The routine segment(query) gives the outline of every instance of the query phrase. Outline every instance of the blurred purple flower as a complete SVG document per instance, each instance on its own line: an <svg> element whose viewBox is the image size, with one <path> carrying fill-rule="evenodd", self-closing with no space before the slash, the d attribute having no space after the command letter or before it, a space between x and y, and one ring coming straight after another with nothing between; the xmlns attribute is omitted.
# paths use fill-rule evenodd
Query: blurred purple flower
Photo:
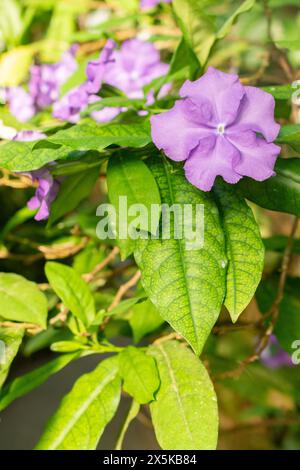
<svg viewBox="0 0 300 470"><path fill-rule="evenodd" d="M209 191L212 187L217 176L222 176L225 181L232 184L236 183L245 175L258 181L262 181L274 175L274 167L276 159L281 149L272 143L277 137L280 127L274 120L274 113L275 101L271 95L257 88L248 86L242 86L237 75L227 74L210 67L208 71L198 80L194 82L186 81L180 91L181 100L176 102L173 109L151 118L153 141L158 148L163 150L169 158L175 161L186 161L184 168L188 180L195 186L204 191Z"/></svg>
<svg viewBox="0 0 300 470"><path fill-rule="evenodd" d="M46 135L40 132L31 130L22 130L17 133L13 139L13 140L18 141L22 141L24 142L29 141L27 142L33 141L37 141L46 138Z"/></svg>
<svg viewBox="0 0 300 470"><path fill-rule="evenodd" d="M34 115L36 111L34 101L30 94L21 87L13 87L7 89L6 98L9 104L9 109L12 115L21 122L26 122L31 119Z"/></svg>
<svg viewBox="0 0 300 470"><path fill-rule="evenodd" d="M171 3L172 0L141 0L141 8L144 10L146 10L154 7L160 3Z"/></svg>
<svg viewBox="0 0 300 470"><path fill-rule="evenodd" d="M60 86L74 73L77 68L77 63L75 59L75 53L78 46L73 46L70 50L64 53L60 61L56 63L52 64L35 65L31 67L31 78L29 84L29 90L35 104L38 109L43 109L49 106L59 98L59 94Z"/></svg>
<svg viewBox="0 0 300 470"><path fill-rule="evenodd" d="M39 209L34 218L38 221L46 219L49 217L51 204L57 196L59 189L59 182L55 180L47 168L44 168L28 173L31 179L38 182L38 188L37 188L34 196L29 200L27 204L30 209L33 210Z"/></svg>
<svg viewBox="0 0 300 470"><path fill-rule="evenodd" d="M169 65L161 62L159 52L155 48L153 44L136 39L132 39L124 42L119 50L115 50L112 55L112 61L107 65L104 79L106 83L116 87L125 93L129 98L144 98L144 93L143 88L155 79L166 74L169 68Z"/></svg>
<svg viewBox="0 0 300 470"><path fill-rule="evenodd" d="M72 123L77 123L80 118L80 113L85 109L89 102L89 95L87 91L86 83L85 83L71 90L58 102L54 103L53 110L53 115L55 118L68 121Z"/></svg>
<svg viewBox="0 0 300 470"><path fill-rule="evenodd" d="M97 94L101 88L104 78L106 70L107 64L112 62L112 56L114 49L116 45L113 40L108 40L105 45L100 55L99 59L89 62L87 66L86 72L88 80L87 83L87 92L93 94Z"/></svg>
<svg viewBox="0 0 300 470"><path fill-rule="evenodd" d="M272 368L278 368L284 366L293 366L293 363L289 354L284 350L280 346L276 337L273 334L270 338L268 347L264 350L261 356L262 361L267 367Z"/></svg>

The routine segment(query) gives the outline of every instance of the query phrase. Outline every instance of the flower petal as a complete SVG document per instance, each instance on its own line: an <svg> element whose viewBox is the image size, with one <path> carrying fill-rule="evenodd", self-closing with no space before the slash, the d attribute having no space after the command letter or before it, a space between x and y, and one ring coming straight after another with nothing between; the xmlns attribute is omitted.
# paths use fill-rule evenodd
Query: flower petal
<svg viewBox="0 0 300 470"><path fill-rule="evenodd" d="M187 179L195 186L204 191L210 191L217 176L222 176L225 181L232 184L237 183L242 177L235 171L235 167L240 158L240 155L237 149L223 136L219 136L215 138L215 147L212 149L207 145L201 147L201 143L188 159L185 164L184 168Z"/></svg>
<svg viewBox="0 0 300 470"><path fill-rule="evenodd" d="M194 82L186 81L180 91L180 97L187 97L197 105L201 107L203 106L203 101L205 100L210 102L213 109L213 115L210 119L212 124L217 125L221 123L228 125L235 120L241 101L245 93L244 88L241 84L237 75L224 73L211 67L209 67L206 73L201 78Z"/></svg>
<svg viewBox="0 0 300 470"><path fill-rule="evenodd" d="M246 93L242 101L239 114L237 120L233 123L232 127L237 127L241 130L251 130L262 134L269 143L276 139L280 129L280 125L275 122L274 117L275 101L272 95L260 89L254 87L246 86L244 88Z"/></svg>
<svg viewBox="0 0 300 470"><path fill-rule="evenodd" d="M199 143L202 138L211 134L211 130L207 128L201 127L190 120L187 115L185 100L181 101L177 101L172 109L159 115L154 116L151 118L152 138L155 144L159 149L164 151L169 158L176 161L183 161L187 159L192 151Z"/></svg>
<svg viewBox="0 0 300 470"><path fill-rule="evenodd" d="M279 146L271 143L267 143L264 139L255 135L255 133L249 132L229 136L230 141L239 151L242 157L235 167L235 171L241 175L250 177L257 181L263 181L275 175L274 166L277 158L281 150Z"/></svg>

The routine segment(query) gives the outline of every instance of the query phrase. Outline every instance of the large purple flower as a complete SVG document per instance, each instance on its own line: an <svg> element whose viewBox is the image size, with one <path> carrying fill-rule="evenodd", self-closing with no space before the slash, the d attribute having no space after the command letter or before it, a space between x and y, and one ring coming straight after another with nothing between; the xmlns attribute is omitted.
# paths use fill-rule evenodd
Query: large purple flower
<svg viewBox="0 0 300 470"><path fill-rule="evenodd" d="M278 342L277 338L273 334L270 338L269 345L262 354L261 357L262 361L267 367L272 368L278 368L284 366L292 366L293 364L291 357L286 351L282 349Z"/></svg>
<svg viewBox="0 0 300 470"><path fill-rule="evenodd" d="M37 109L43 109L49 106L59 98L59 91L60 87L74 72L77 68L77 63L75 59L75 54L77 47L73 46L69 51L65 52L59 62L52 64L35 65L31 67L31 76L29 84L29 90Z"/></svg>
<svg viewBox="0 0 300 470"><path fill-rule="evenodd" d="M160 59L160 55L152 43L145 42L137 39L132 39L124 42L119 50L115 50L112 56L112 60L107 66L104 78L105 82L118 88L131 98L143 98L144 94L143 87L147 85L156 78L166 74L169 68L168 64L162 63Z"/></svg>
<svg viewBox="0 0 300 470"><path fill-rule="evenodd" d="M171 3L172 0L141 0L141 8L144 10L146 10L154 7L160 3Z"/></svg>
<svg viewBox="0 0 300 470"><path fill-rule="evenodd" d="M34 116L36 111L34 101L30 94L21 87L13 87L8 89L7 88L6 98L9 104L9 109L12 115L21 122L26 122Z"/></svg>
<svg viewBox="0 0 300 470"><path fill-rule="evenodd" d="M222 176L225 181L232 184L236 183L245 175L258 181L262 181L274 175L274 167L276 159L281 149L272 143L277 137L280 127L274 120L274 111L275 101L271 95L257 88L248 86L242 86L237 75L227 74L210 67L202 77L194 82L186 81L180 91L181 100L177 101L171 110L151 118L153 141L158 148L163 150L169 158L175 161L185 161L184 167L187 179L194 185L204 191L209 191L212 187L217 176Z"/></svg>

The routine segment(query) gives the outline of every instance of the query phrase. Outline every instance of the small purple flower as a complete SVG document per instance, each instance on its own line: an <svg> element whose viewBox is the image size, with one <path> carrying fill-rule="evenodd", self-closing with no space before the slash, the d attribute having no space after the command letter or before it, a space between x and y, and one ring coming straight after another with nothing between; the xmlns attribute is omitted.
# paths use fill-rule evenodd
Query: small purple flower
<svg viewBox="0 0 300 470"><path fill-rule="evenodd" d="M51 204L55 199L58 193L59 189L59 182L55 180L47 168L44 168L31 172L27 175L31 177L32 181L38 181L38 187L36 191L34 196L29 200L27 204L30 209L33 210L39 209L34 218L38 221L46 219L49 217Z"/></svg>
<svg viewBox="0 0 300 470"><path fill-rule="evenodd" d="M267 367L272 368L277 368L285 366L293 366L293 363L289 354L284 350L280 346L276 337L273 334L270 338L269 346L264 351L261 356L262 361Z"/></svg>
<svg viewBox="0 0 300 470"><path fill-rule="evenodd" d="M171 110L151 118L152 132L153 141L158 148L163 150L169 158L175 161L185 161L185 173L188 180L195 186L204 191L209 191L212 187L217 176L222 176L225 181L232 184L236 183L245 175L258 181L262 181L274 175L274 167L276 159L281 149L272 143L277 137L280 127L274 120L274 113L275 101L271 95L255 87L245 86L241 84L237 75L227 74L210 67L200 79L194 82L186 81L180 91L181 100L176 102Z"/></svg>
<svg viewBox="0 0 300 470"><path fill-rule="evenodd" d="M152 8L156 6L160 3L171 3L172 0L141 0L141 7L144 11L145 10Z"/></svg>
<svg viewBox="0 0 300 470"><path fill-rule="evenodd" d="M26 122L34 116L36 111L34 101L30 94L21 87L13 87L8 89L7 88L6 98L9 104L9 109L12 115L21 122Z"/></svg>
<svg viewBox="0 0 300 470"><path fill-rule="evenodd" d="M107 64L112 61L112 56L114 49L116 45L113 40L108 40L105 45L100 55L99 59L94 61L90 61L87 66L86 72L88 80L87 83L87 92L93 94L97 94L101 88L104 78L106 70Z"/></svg>
<svg viewBox="0 0 300 470"><path fill-rule="evenodd" d="M68 121L72 123L77 123L80 118L80 114L87 106L89 102L89 95L87 91L86 82L68 92L60 101L54 103L53 110L53 115L55 118Z"/></svg>
<svg viewBox="0 0 300 470"><path fill-rule="evenodd" d="M74 73L77 68L77 63L75 59L76 46L73 46L71 49L63 54L61 61L51 64L35 65L31 67L31 78L29 84L29 90L35 104L38 109L43 109L49 106L59 98L59 90L61 85Z"/></svg>
<svg viewBox="0 0 300 470"><path fill-rule="evenodd" d="M156 78L165 75L168 71L169 65L161 62L159 53L155 48L153 44L136 39L132 39L124 42L119 50L115 50L112 56L112 61L107 65L104 80L107 83L118 88L131 98L144 98L144 93L143 88Z"/></svg>
<svg viewBox="0 0 300 470"><path fill-rule="evenodd" d="M46 138L46 135L40 132L31 130L21 130L23 131L19 131L14 137L13 140L17 141L21 141L26 142L42 140L42 139Z"/></svg>

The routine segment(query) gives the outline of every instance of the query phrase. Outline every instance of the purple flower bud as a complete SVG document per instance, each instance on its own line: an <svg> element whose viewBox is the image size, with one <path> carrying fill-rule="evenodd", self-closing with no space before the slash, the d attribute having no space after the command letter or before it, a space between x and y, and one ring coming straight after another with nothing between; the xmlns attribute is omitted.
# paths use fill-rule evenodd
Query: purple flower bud
<svg viewBox="0 0 300 470"><path fill-rule="evenodd" d="M9 108L12 115L21 122L26 122L31 119L34 115L36 111L34 101L30 94L25 91L22 87L14 87L7 89L7 94L6 98L9 104Z"/></svg>
<svg viewBox="0 0 300 470"><path fill-rule="evenodd" d="M276 337L273 334L270 338L269 346L264 350L261 356L262 361L267 367L272 368L278 368L284 366L292 366L293 364L290 355L284 350L280 346Z"/></svg>
<svg viewBox="0 0 300 470"><path fill-rule="evenodd" d="M43 168L38 170L30 172L27 176L30 176L32 180L38 182L38 187L36 191L34 196L29 200L27 204L30 209L33 210L39 209L34 218L38 221L46 219L49 217L51 204L57 196L59 189L59 182L53 178L51 174L47 168Z"/></svg>
<svg viewBox="0 0 300 470"><path fill-rule="evenodd" d="M210 191L217 176L222 176L225 181L232 184L237 183L244 175L259 181L265 180L274 175L274 165L281 148L273 143L279 132L280 126L274 120L274 112L275 102L272 96L258 88L242 85L237 75L227 74L210 67L208 71L198 80L194 82L186 81L180 91L181 100L176 102L172 109L151 118L152 132L153 141L158 148L163 150L169 158L175 161L185 161L184 167L187 179L195 186L204 191Z"/></svg>

